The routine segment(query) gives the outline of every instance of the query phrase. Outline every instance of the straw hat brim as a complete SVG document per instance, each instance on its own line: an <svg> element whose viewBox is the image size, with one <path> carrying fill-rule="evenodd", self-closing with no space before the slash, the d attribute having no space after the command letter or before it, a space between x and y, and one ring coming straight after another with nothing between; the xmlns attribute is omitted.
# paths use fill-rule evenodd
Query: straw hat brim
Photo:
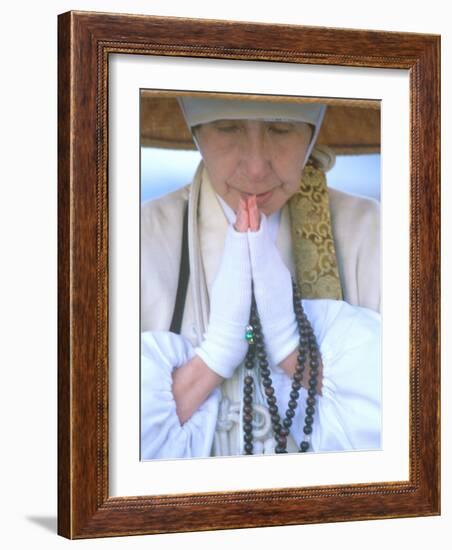
<svg viewBox="0 0 452 550"><path fill-rule="evenodd" d="M215 93L216 97L228 98L232 101L242 101L246 99L272 101L319 102L327 104L327 109L317 142L317 144L329 146L336 154L355 154L380 153L380 102L376 100L295 97L279 96L257 95L221 94ZM141 145L145 147L150 147L194 150L196 148L176 98L182 95L207 95L212 98L213 93L205 94L190 92L174 92L147 90L142 90L140 101L140 123Z"/></svg>

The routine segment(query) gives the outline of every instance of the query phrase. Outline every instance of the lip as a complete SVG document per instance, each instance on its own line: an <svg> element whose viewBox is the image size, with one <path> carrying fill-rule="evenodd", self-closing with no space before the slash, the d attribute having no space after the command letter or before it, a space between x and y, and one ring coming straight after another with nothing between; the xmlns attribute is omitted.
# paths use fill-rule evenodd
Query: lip
<svg viewBox="0 0 452 550"><path fill-rule="evenodd" d="M255 196L257 200L266 200L273 194L274 190L275 189L272 189L268 191L263 193L258 194L254 193L250 193L242 191L239 190L240 195L245 199L249 198L250 197Z"/></svg>
<svg viewBox="0 0 452 550"><path fill-rule="evenodd" d="M273 194L274 190L271 190L264 193L258 194L257 193L256 198L257 204L260 206L265 204L269 201Z"/></svg>
<svg viewBox="0 0 452 550"><path fill-rule="evenodd" d="M246 200L248 198L254 196L256 197L256 201L258 206L262 206L266 204L271 198L272 197L275 190L276 189L272 189L266 192L258 194L254 193L249 193L236 188L234 189L240 194L242 198Z"/></svg>

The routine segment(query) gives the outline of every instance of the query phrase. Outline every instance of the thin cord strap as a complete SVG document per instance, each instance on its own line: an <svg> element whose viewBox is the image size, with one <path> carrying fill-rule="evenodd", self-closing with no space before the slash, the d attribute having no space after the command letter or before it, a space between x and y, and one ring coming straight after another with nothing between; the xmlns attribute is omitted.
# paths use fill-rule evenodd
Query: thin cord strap
<svg viewBox="0 0 452 550"><path fill-rule="evenodd" d="M170 327L171 332L180 334L185 304L190 272L188 248L188 203L187 203L184 211L182 239L181 258L177 291L174 311Z"/></svg>

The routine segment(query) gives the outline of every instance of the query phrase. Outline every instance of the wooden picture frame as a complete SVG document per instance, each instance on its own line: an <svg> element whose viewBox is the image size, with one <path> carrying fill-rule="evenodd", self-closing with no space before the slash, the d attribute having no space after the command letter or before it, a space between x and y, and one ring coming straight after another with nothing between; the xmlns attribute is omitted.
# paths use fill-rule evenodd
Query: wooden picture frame
<svg viewBox="0 0 452 550"><path fill-rule="evenodd" d="M440 374L439 370L440 328L440 136L440 37L431 35L321 28L83 12L69 12L59 16L58 101L58 509L58 533L69 538L80 538L239 528L431 515L440 514ZM108 309L109 285L108 254L109 221L108 202L108 70L110 54L174 56L410 70L410 295L409 480L347 485L133 497L109 497L108 471L109 455L108 436L109 324Z"/></svg>

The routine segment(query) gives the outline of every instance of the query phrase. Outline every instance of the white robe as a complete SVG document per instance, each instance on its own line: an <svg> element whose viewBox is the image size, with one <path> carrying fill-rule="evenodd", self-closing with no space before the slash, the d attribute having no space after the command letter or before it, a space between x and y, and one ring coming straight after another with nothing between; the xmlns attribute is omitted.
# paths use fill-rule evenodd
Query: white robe
<svg viewBox="0 0 452 550"><path fill-rule="evenodd" d="M204 181L201 187L197 220L199 264L191 271L181 334L177 335L168 332L173 312L179 271L183 211L188 192L186 188L145 206L142 213L142 378L141 395L142 459L241 454L243 449L242 412L243 365L236 369L234 376L215 390L193 416L181 426L177 416L174 399L171 391L172 369L180 367L193 356L193 348L198 344L201 333L194 281L203 280L208 294L219 266L227 221L222 209L207 179L204 175ZM378 449L380 444L380 350L379 315L369 309L331 300L308 300L302 302L318 340L324 366L322 396L318 395L310 448L315 451L331 451L353 449ZM364 245L376 242L372 206L364 202L365 209L353 218L332 211L333 227L341 276L346 277L345 294L351 303L370 302L378 310L379 293L370 274L379 271L375 261L367 262L375 252ZM254 453L275 451L270 419L262 391L255 394L256 426L254 430ZM288 268L293 272L289 218L287 208L282 208L277 244L280 253ZM296 450L303 438L306 391L302 389L288 441L288 451ZM291 381L281 368L275 367L272 376L280 412L284 415L291 390ZM334 221L344 220L345 227L334 233ZM351 199L352 206L355 210L364 199ZM260 387L259 375L256 371L256 387ZM354 257L355 269L348 266Z"/></svg>

